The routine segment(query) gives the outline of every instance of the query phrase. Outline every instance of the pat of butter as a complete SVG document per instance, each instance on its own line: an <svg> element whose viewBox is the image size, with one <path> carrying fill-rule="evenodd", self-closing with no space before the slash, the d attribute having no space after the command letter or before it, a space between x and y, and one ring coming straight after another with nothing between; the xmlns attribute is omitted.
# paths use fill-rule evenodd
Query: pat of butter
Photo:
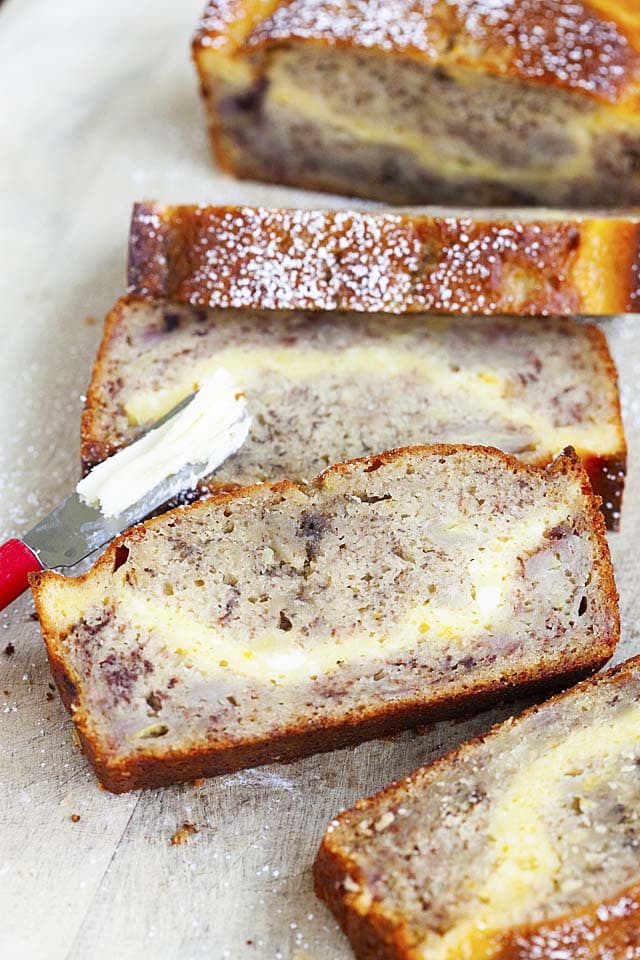
<svg viewBox="0 0 640 960"><path fill-rule="evenodd" d="M148 497L162 484L162 500L169 499L210 473L240 448L247 438L251 423L245 400L228 371L219 367L201 386L191 402L181 411L164 424L150 431L138 440L97 466L76 486L77 493L87 503L98 508L106 518L115 516Z"/></svg>

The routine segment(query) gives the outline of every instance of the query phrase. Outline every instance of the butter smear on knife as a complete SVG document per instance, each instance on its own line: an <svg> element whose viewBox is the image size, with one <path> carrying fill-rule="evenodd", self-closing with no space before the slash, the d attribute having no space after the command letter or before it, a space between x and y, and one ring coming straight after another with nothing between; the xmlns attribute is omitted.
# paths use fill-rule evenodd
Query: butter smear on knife
<svg viewBox="0 0 640 960"><path fill-rule="evenodd" d="M161 503L191 487L215 469L242 446L248 436L251 420L244 397L227 370L220 368L203 382L191 401L172 417L94 468L76 487L78 495L88 504L99 509L106 518L116 516L161 489Z"/></svg>

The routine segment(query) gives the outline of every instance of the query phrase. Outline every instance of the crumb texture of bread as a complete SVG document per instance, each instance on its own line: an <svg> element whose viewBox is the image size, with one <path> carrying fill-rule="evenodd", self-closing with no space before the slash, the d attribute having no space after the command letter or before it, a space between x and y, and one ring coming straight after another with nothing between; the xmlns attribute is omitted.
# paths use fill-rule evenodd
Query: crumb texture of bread
<svg viewBox="0 0 640 960"><path fill-rule="evenodd" d="M358 960L549 960L554 957L587 960L623 960L638 957L640 942L640 658L634 658L507 722L340 815L328 828L314 867L316 892L328 902L351 941Z"/></svg>
<svg viewBox="0 0 640 960"><path fill-rule="evenodd" d="M490 5L460 0L304 0L231 3L227 0L210 0L194 40L194 53L217 159L236 175L373 198L393 203L534 204L597 206L636 204L640 201L640 13L622 0L567 3L556 0L494 0Z"/></svg>
<svg viewBox="0 0 640 960"><path fill-rule="evenodd" d="M33 589L54 676L101 781L114 791L156 785L328 749L517 693L531 685L552 685L596 669L612 655L619 633L617 598L603 522L581 463L572 452L559 457L548 470L531 468L498 451L480 447L431 446L409 448L332 467L311 484L261 484L174 511L138 526L115 541L88 575L72 580L50 572L34 577Z"/></svg>
<svg viewBox="0 0 640 960"><path fill-rule="evenodd" d="M380 314L226 309L216 310L131 298L118 303L108 319L83 418L82 455L86 469L133 440L217 368L227 368L246 395L253 421L249 439L207 482L205 490L225 489L266 480L309 480L331 464L408 444L432 442L472 443L495 446L532 464L544 465L569 444L582 456L610 526L618 526L624 481L626 453L615 370L603 334L596 327L568 321L502 318L429 318L419 314L401 317Z"/></svg>
<svg viewBox="0 0 640 960"><path fill-rule="evenodd" d="M221 207L217 206L170 206L149 202L134 205L129 246L129 290L143 296L218 308L328 310L400 313L547 315L608 315L637 310L640 291L640 220L634 213L593 216L517 211L502 216L473 218L453 211L442 214Z"/></svg>

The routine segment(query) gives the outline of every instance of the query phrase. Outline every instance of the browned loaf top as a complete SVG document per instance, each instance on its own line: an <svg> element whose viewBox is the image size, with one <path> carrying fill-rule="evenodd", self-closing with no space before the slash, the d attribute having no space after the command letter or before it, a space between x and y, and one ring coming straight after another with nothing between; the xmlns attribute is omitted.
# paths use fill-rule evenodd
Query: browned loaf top
<svg viewBox="0 0 640 960"><path fill-rule="evenodd" d="M358 960L522 960L633 960L640 953L640 660L636 657L509 721L341 814L327 829L314 869L316 892L328 902L351 941Z"/></svg>
<svg viewBox="0 0 640 960"><path fill-rule="evenodd" d="M339 310L394 313L423 312L455 314L602 315L637 311L640 286L640 222L636 216L589 217L515 214L505 219L474 218L453 212L436 216L420 213L368 212L204 206L167 206L155 203L137 203L133 211L129 252L129 286L132 293L200 306L288 310Z"/></svg>
<svg viewBox="0 0 640 960"><path fill-rule="evenodd" d="M109 314L82 421L82 455L85 469L104 459L170 410L205 377L220 367L228 369L245 393L253 420L249 439L201 488L203 493L268 480L313 478L330 464L400 446L426 442L479 443L498 447L532 464L546 465L565 446L571 444L583 459L610 526L618 527L625 473L626 453L615 369L600 329L566 320L483 318L429 318L419 314L397 317L384 314L226 309L216 310L127 297Z"/></svg>
<svg viewBox="0 0 640 960"><path fill-rule="evenodd" d="M628 0L494 0L490 3L447 0L209 0L194 41L194 53L217 159L237 175L403 203L521 203L588 206L638 203L640 196L640 8Z"/></svg>
<svg viewBox="0 0 640 960"><path fill-rule="evenodd" d="M493 449L478 447L432 446L410 448L334 466L311 484L261 484L176 510L134 528L116 540L88 574L73 580L48 571L33 577L32 586L54 677L101 782L113 791L159 785L329 749L484 705L530 688L554 685L595 669L611 656L619 635L617 597L602 518L580 461L569 452L546 470L529 467Z"/></svg>
<svg viewBox="0 0 640 960"><path fill-rule="evenodd" d="M628 0L593 0L568 4L554 0L498 0L485 5L464 0L208 0L196 39L196 46L228 52L248 51L286 42L303 41L330 46L348 46L398 54L409 53L416 58L443 65L471 66L482 72L575 91L588 98L627 105L630 112L640 111L640 11Z"/></svg>

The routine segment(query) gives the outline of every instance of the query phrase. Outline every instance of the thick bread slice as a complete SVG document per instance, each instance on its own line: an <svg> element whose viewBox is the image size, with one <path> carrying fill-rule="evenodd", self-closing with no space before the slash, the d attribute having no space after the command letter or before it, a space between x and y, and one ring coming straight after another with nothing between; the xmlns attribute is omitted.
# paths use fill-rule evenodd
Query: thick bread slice
<svg viewBox="0 0 640 960"><path fill-rule="evenodd" d="M536 211L534 216L523 211L488 218L452 212L435 215L419 212L369 212L205 206L166 206L155 202L134 205L129 246L129 291L151 298L164 298L199 306L285 310L333 310L398 313L549 315L608 315L640 310L640 220L636 214L588 216Z"/></svg>
<svg viewBox="0 0 640 960"><path fill-rule="evenodd" d="M580 461L572 454L562 456L547 470L534 469L491 448L436 446L409 448L332 467L310 485L263 484L176 510L136 527L115 541L90 572L74 581L48 571L33 577L33 589L54 676L101 782L114 791L162 784L325 750L403 728L424 720L474 709L527 688L556 684L597 668L611 656L619 635L617 597L602 518Z"/></svg>
<svg viewBox="0 0 640 960"><path fill-rule="evenodd" d="M640 955L640 658L634 658L503 724L340 815L328 828L314 867L316 892L329 903L360 960L630 960Z"/></svg>
<svg viewBox="0 0 640 960"><path fill-rule="evenodd" d="M119 302L108 317L82 420L82 454L85 470L105 458L167 412L206 375L221 366L228 369L245 392L253 419L249 440L208 482L209 491L267 480L308 480L331 464L407 444L431 442L478 443L498 447L532 464L545 465L569 443L582 456L609 525L618 526L627 457L615 372L603 333L596 327L563 320L455 318L395 317L381 314L204 309L130 298Z"/></svg>
<svg viewBox="0 0 640 960"><path fill-rule="evenodd" d="M640 9L636 0L358 0L209 0L193 46L216 159L235 175L399 203L510 204L601 206L636 204L640 201Z"/></svg>

